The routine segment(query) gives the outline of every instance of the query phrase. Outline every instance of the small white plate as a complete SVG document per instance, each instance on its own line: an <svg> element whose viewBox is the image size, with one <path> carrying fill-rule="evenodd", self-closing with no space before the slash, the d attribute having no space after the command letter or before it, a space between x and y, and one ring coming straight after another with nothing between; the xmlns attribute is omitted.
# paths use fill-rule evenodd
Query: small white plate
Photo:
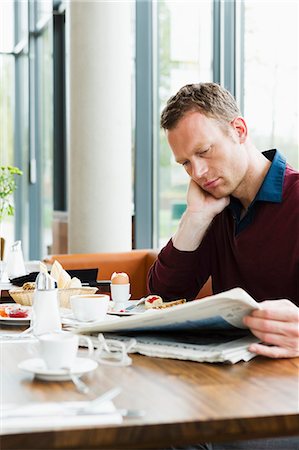
<svg viewBox="0 0 299 450"><path fill-rule="evenodd" d="M52 381L65 381L70 380L70 375L62 369L48 369L45 364L44 360L40 358L33 358L22 361L18 366L20 369L31 373L35 375L35 377L41 380ZM74 365L71 371L72 375L81 376L96 369L98 365L96 361L88 358L76 358Z"/></svg>
<svg viewBox="0 0 299 450"><path fill-rule="evenodd" d="M143 314L145 311L146 310L142 311L124 311L120 310L120 311L111 309L113 310L111 310L106 313L110 315L125 316L130 316L134 315Z"/></svg>
<svg viewBox="0 0 299 450"><path fill-rule="evenodd" d="M13 307L17 308L18 306L23 310L28 311L28 317L24 318L8 317L4 317L0 316L0 324L5 325L27 325L30 323L31 307L29 306L25 306L19 305L15 303L6 303L4 304L0 304L0 308L7 307Z"/></svg>
<svg viewBox="0 0 299 450"><path fill-rule="evenodd" d="M124 316L129 316L134 315L141 314L145 312L145 308L143 303L142 305L142 301L145 299L142 299L138 300L131 300L127 302L123 303L123 307L115 310L114 306L115 306L114 302L111 302L110 308L108 310L107 314L113 315ZM127 308L131 308L129 310L125 309Z"/></svg>

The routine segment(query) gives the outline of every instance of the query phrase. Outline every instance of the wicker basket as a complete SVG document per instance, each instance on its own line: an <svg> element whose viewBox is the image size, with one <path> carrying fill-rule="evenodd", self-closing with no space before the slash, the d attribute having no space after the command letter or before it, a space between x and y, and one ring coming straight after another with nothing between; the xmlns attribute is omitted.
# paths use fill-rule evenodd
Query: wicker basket
<svg viewBox="0 0 299 450"><path fill-rule="evenodd" d="M60 307L66 308L70 308L70 297L74 295L91 295L97 292L97 287L80 287L78 288L58 289L58 294ZM24 306L31 306L33 301L34 290L25 290L21 288L10 289L9 293L15 302Z"/></svg>

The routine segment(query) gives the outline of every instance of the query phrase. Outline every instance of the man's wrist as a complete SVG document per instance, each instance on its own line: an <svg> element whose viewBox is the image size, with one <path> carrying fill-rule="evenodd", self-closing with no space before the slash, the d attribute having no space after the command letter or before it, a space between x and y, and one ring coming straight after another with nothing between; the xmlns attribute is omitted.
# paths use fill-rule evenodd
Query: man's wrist
<svg viewBox="0 0 299 450"><path fill-rule="evenodd" d="M201 212L191 211L187 209L182 218L177 231L172 239L173 245L177 250L184 251L193 251L197 249L201 243L203 238L213 219L208 215Z"/></svg>

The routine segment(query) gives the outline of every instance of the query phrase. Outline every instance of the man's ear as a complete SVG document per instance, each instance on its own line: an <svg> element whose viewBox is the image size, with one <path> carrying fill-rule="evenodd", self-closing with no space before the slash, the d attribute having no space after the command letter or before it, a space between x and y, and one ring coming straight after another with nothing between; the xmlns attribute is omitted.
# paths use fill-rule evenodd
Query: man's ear
<svg viewBox="0 0 299 450"><path fill-rule="evenodd" d="M247 126L245 120L243 119L244 118L239 116L237 117L231 121L231 124L234 129L236 132L239 138L239 142L242 144L245 142L248 134Z"/></svg>

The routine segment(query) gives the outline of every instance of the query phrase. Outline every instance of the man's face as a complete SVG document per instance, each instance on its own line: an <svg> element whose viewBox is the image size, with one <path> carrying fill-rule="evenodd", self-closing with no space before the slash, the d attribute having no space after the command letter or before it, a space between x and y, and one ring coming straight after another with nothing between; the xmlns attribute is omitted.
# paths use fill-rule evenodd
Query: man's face
<svg viewBox="0 0 299 450"><path fill-rule="evenodd" d="M238 127L232 124L228 124L229 129L225 130L215 119L209 118L199 112L190 112L179 121L175 128L167 131L167 135L168 141L177 162L183 165L186 171L189 175L203 190L217 198L221 198L235 193L236 190L240 189L248 167L248 162L247 155L239 135Z"/></svg>

